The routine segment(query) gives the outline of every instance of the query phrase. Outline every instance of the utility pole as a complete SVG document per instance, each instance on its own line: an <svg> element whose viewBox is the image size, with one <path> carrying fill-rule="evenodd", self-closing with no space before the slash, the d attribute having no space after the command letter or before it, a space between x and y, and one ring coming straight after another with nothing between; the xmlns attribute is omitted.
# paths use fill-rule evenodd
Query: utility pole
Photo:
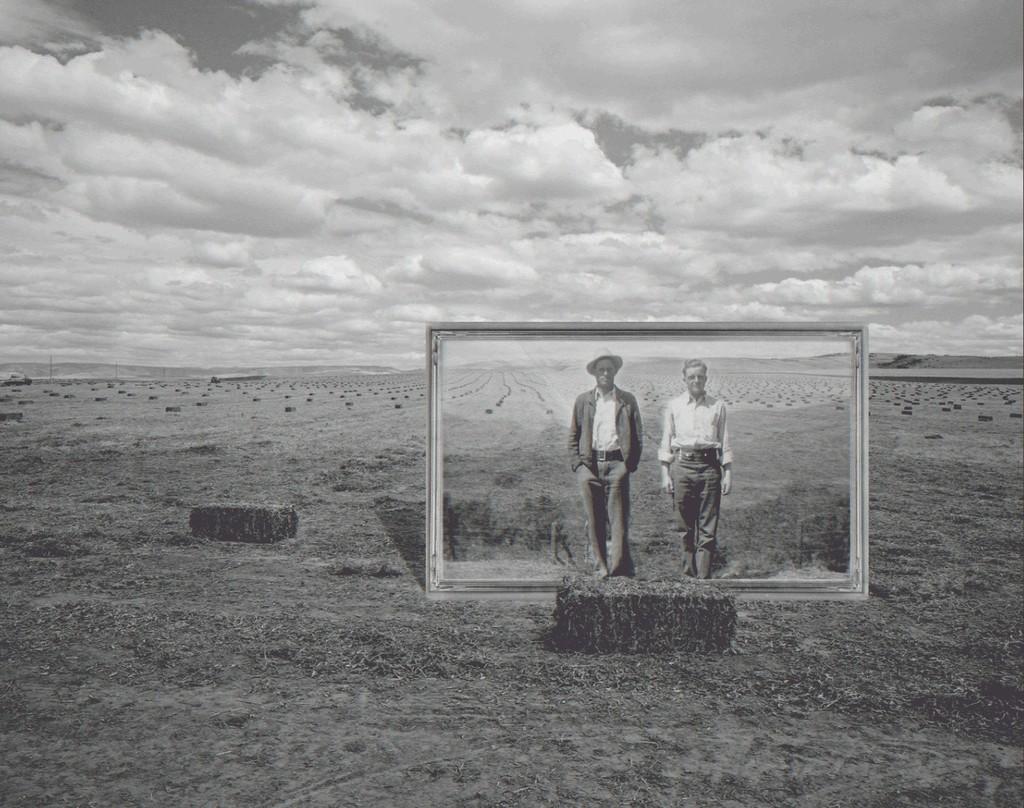
<svg viewBox="0 0 1024 808"><path fill-rule="evenodd" d="M49 357L49 380L51 384L53 380L53 363L52 352Z"/></svg>

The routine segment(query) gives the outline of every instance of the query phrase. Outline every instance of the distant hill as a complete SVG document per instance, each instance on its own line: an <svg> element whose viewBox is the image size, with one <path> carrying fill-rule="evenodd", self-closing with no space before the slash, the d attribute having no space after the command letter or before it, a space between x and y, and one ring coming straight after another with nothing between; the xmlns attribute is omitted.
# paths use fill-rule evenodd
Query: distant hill
<svg viewBox="0 0 1024 808"><path fill-rule="evenodd" d="M61 362L52 364L53 379L108 379L141 380L164 379L207 378L214 376L249 376L290 377L316 375L359 374L381 374L402 372L390 366L364 365L318 365L245 367L237 366L214 366L206 367L190 366L168 367L124 364ZM47 380L50 375L50 363L30 362L0 362L0 378L5 378L12 373L20 373L34 380Z"/></svg>
<svg viewBox="0 0 1024 808"><path fill-rule="evenodd" d="M1024 356L993 356L914 354L870 353L869 368L892 369L1011 369L1024 372Z"/></svg>
<svg viewBox="0 0 1024 808"><path fill-rule="evenodd" d="M848 374L850 370L850 356L845 354L833 354L825 356L777 358L761 357L703 357L711 374L785 373L808 374ZM658 372L672 375L681 374L682 364L680 359L652 358L643 358L629 363L632 371Z"/></svg>

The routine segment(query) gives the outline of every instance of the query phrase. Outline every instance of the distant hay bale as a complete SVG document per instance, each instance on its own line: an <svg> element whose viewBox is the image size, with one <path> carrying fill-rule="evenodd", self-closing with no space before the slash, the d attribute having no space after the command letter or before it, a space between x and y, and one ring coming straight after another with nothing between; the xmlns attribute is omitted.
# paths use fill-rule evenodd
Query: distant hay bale
<svg viewBox="0 0 1024 808"><path fill-rule="evenodd" d="M979 421L993 421L993 416L981 415L979 415L978 418Z"/></svg>
<svg viewBox="0 0 1024 808"><path fill-rule="evenodd" d="M0 421L21 421L23 418L23 412L2 412L0 415Z"/></svg>
<svg viewBox="0 0 1024 808"><path fill-rule="evenodd" d="M682 579L675 581L640 581L628 578L613 578L600 581L589 578L566 576L557 592L551 640L558 648L588 652L615 652L720 651L728 648L735 635L736 614L734 597L711 584Z"/></svg>
<svg viewBox="0 0 1024 808"><path fill-rule="evenodd" d="M174 413L181 412L181 406L165 406L165 412Z"/></svg>
<svg viewBox="0 0 1024 808"><path fill-rule="evenodd" d="M193 536L223 541L234 541L258 543L272 543L296 536L298 521L298 516L293 506L245 505L226 506L217 505L191 508L189 525Z"/></svg>
<svg viewBox="0 0 1024 808"><path fill-rule="evenodd" d="M381 578L398 577L404 575L406 571L401 567L380 559L364 558L348 558L340 561L328 569L329 574L337 576L360 576Z"/></svg>
<svg viewBox="0 0 1024 808"><path fill-rule="evenodd" d="M292 406L286 406L285 408L285 412L292 412L296 409Z"/></svg>

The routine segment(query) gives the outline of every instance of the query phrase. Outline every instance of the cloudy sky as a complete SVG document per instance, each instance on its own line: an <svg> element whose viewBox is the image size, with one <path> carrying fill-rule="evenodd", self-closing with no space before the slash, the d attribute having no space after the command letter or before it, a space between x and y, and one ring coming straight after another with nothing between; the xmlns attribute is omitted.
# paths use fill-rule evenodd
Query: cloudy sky
<svg viewBox="0 0 1024 808"><path fill-rule="evenodd" d="M872 350L996 354L1022 351L1022 16L1020 0L713 0L25 0L0 0L0 360L98 360L163 364L361 362L418 365L426 321L517 320L833 321L870 323Z"/></svg>

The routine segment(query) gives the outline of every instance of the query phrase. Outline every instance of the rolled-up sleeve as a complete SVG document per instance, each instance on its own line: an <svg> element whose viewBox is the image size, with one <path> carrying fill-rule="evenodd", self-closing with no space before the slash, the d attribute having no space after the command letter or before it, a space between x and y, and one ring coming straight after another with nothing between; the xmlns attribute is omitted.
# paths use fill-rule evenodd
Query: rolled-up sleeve
<svg viewBox="0 0 1024 808"><path fill-rule="evenodd" d="M726 408L724 404L720 404L721 408L720 415L718 420L719 434L718 439L720 443L722 456L721 463L725 465L731 464L733 460L733 456L727 423Z"/></svg>
<svg viewBox="0 0 1024 808"><path fill-rule="evenodd" d="M675 432L674 417L672 410L671 405L667 405L663 414L663 433L658 452L658 458L660 462L670 463L674 457L671 448L671 442Z"/></svg>

